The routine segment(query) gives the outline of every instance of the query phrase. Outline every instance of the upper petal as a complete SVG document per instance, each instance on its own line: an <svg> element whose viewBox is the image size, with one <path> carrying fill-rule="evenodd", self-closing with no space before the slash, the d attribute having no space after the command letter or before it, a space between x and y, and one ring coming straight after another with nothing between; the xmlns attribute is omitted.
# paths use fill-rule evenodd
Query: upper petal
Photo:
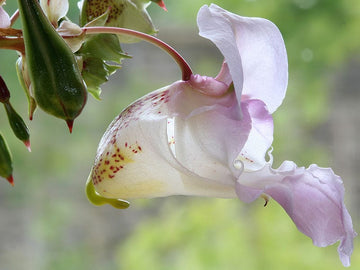
<svg viewBox="0 0 360 270"><path fill-rule="evenodd" d="M274 112L281 103L285 95L288 79L288 68L286 50L281 34L276 26L271 22L265 19L242 17L227 11L213 4L209 7L205 5L199 11L197 21L200 35L211 40L219 49L224 56L228 64L235 88L239 105L242 95L247 99L260 99L266 104L270 113Z"/></svg>

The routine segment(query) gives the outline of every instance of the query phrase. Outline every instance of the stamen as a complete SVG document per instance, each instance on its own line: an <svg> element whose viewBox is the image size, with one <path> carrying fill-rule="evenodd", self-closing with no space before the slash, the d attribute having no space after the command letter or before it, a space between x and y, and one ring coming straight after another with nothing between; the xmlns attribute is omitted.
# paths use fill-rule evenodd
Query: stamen
<svg viewBox="0 0 360 270"><path fill-rule="evenodd" d="M270 195L269 197L268 195L263 193L263 194L260 195L260 197L261 197L265 200L264 207L266 207L270 199Z"/></svg>

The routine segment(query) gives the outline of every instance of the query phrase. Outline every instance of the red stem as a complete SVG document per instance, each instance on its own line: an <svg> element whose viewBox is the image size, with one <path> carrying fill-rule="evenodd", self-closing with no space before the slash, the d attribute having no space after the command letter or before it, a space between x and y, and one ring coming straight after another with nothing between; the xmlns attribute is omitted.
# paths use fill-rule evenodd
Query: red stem
<svg viewBox="0 0 360 270"><path fill-rule="evenodd" d="M102 33L128 35L127 36L135 37L153 44L162 49L166 52L176 61L180 68L182 72L182 80L186 81L189 80L191 75L192 75L192 71L189 65L179 53L169 45L159 39L147 34L133 30L129 29L113 27L83 27L84 34L100 34Z"/></svg>
<svg viewBox="0 0 360 270"><path fill-rule="evenodd" d="M10 19L11 23L10 26L12 26L18 18L19 16L19 10L17 9L11 17Z"/></svg>

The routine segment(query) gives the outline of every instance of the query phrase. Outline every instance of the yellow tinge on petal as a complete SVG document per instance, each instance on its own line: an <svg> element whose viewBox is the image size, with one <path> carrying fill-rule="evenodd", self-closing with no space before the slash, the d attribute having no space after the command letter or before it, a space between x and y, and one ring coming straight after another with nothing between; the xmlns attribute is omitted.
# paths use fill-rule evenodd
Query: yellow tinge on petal
<svg viewBox="0 0 360 270"><path fill-rule="evenodd" d="M128 166L133 166L142 161L136 161L137 156L143 154L143 149L137 142L132 144L125 142L120 145L116 144L116 138L114 136L105 150L99 155L97 157L91 173L91 180L97 192L103 196L109 198L133 198L146 197L146 195L159 192L165 188L165 183L156 180L138 181L136 175L129 175L129 170L127 170Z"/></svg>

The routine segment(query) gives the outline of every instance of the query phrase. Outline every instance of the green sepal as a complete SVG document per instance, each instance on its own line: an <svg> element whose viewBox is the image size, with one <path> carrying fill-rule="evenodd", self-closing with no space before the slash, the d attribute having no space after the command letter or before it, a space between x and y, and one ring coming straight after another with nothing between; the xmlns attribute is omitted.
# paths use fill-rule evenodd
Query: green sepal
<svg viewBox="0 0 360 270"><path fill-rule="evenodd" d="M79 54L83 55L88 57L99 58L105 61L109 61L114 62L120 64L123 58L129 58L128 54L124 54L122 50L119 42L116 35L108 34L99 34L97 35L92 35L86 38L84 43L81 48Z"/></svg>
<svg viewBox="0 0 360 270"><path fill-rule="evenodd" d="M83 59L83 66L82 75L88 87L87 88L88 92L92 94L96 99L100 100L101 88L99 86L109 80L109 76L113 74L117 69L121 68L120 66L107 64L106 62L99 58L88 57L88 58Z"/></svg>
<svg viewBox="0 0 360 270"><path fill-rule="evenodd" d="M116 35L106 34L100 34L96 35L87 36L81 48L76 54L82 58L82 76L87 86L88 92L92 94L96 99L100 99L101 85L109 80L109 77L118 69L122 67L120 65L123 58L129 58L129 56L123 53L118 39ZM108 64L110 63L117 63L115 64Z"/></svg>
<svg viewBox="0 0 360 270"><path fill-rule="evenodd" d="M91 179L91 175L90 175L86 183L86 194L89 201L95 205L100 206L100 205L109 204L116 208L121 209L125 209L129 207L131 205L127 201L119 199L106 198L97 193Z"/></svg>

